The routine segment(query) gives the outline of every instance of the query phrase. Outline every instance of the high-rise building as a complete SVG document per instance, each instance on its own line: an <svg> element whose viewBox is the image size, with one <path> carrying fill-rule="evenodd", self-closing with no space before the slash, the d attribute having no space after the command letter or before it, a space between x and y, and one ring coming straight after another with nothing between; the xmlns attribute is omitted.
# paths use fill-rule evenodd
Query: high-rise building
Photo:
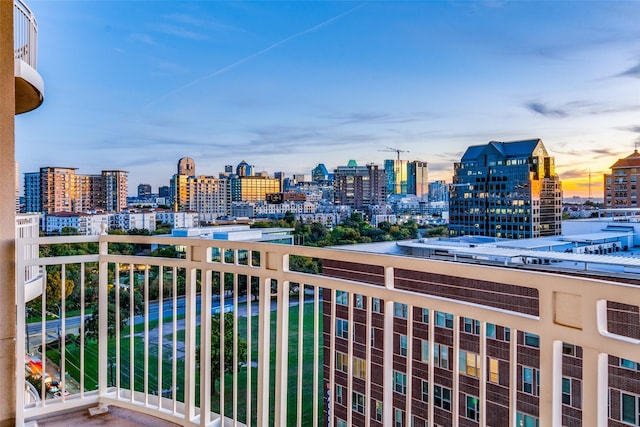
<svg viewBox="0 0 640 427"><path fill-rule="evenodd" d="M638 197L640 193L638 185L638 176L640 176L640 154L636 148L632 154L619 160L611 166L611 174L604 174L604 198L605 208L638 208Z"/></svg>
<svg viewBox="0 0 640 427"><path fill-rule="evenodd" d="M428 166L427 162L419 161L396 160L388 159L384 161L384 166L387 176L387 190L388 194L406 195L415 195L421 198L428 194Z"/></svg>
<svg viewBox="0 0 640 427"><path fill-rule="evenodd" d="M74 202L78 197L76 185L77 181L75 175L76 168L54 167L44 167L40 169L40 182L41 188L40 192L42 213L48 214L58 212L74 212Z"/></svg>
<svg viewBox="0 0 640 427"><path fill-rule="evenodd" d="M107 171L102 171L102 191L103 195L102 206L107 212L120 212L127 207L128 183L126 171L116 170L109 170Z"/></svg>
<svg viewBox="0 0 640 427"><path fill-rule="evenodd" d="M428 183L428 163L421 161L409 161L407 164L407 194L415 195L419 198L426 198L429 190Z"/></svg>
<svg viewBox="0 0 640 427"><path fill-rule="evenodd" d="M387 193L387 184L386 173L384 169L380 169L378 165L371 164L364 166L358 166L355 161L351 160L347 166L339 166L334 171L334 203L337 205L343 205L352 207L358 209L371 205L378 205L385 202Z"/></svg>
<svg viewBox="0 0 640 427"><path fill-rule="evenodd" d="M328 171L326 167L323 163L319 163L316 167L312 169L311 176L312 181L319 182L323 181L327 181L329 177L329 175Z"/></svg>
<svg viewBox="0 0 640 427"><path fill-rule="evenodd" d="M448 202L449 198L449 187L444 180L437 180L428 184L428 202Z"/></svg>
<svg viewBox="0 0 640 427"><path fill-rule="evenodd" d="M40 179L40 172L24 173L24 185L25 207L25 212L30 213L35 213L42 212L41 186Z"/></svg>
<svg viewBox="0 0 640 427"><path fill-rule="evenodd" d="M145 198L149 197L152 193L152 190L151 185L147 184L142 184L142 183L138 185L138 198Z"/></svg>
<svg viewBox="0 0 640 427"><path fill-rule="evenodd" d="M450 214L449 231L451 236L476 235L517 239L561 234L562 195L560 177L555 173L554 158L549 155L541 139L528 140L509 142L492 141L485 145L472 146L467 149L460 162L454 165L454 175L449 204Z"/></svg>
<svg viewBox="0 0 640 427"><path fill-rule="evenodd" d="M187 179L188 206L188 210L198 212L200 220L205 221L212 221L220 217L229 215L230 211L230 204L228 198L228 180L218 178L211 176L194 176Z"/></svg>
<svg viewBox="0 0 640 427"><path fill-rule="evenodd" d="M162 198L166 198L170 197L171 193L170 188L169 186L160 186L158 190L158 196Z"/></svg>
<svg viewBox="0 0 640 427"><path fill-rule="evenodd" d="M195 163L193 159L188 157L185 157L178 160L177 173L178 175L195 176Z"/></svg>
<svg viewBox="0 0 640 427"><path fill-rule="evenodd" d="M242 201L249 202L256 202L266 200L266 195L268 194L280 192L280 180L274 178L263 176L244 176L240 175L236 178L231 179L231 201L236 202Z"/></svg>
<svg viewBox="0 0 640 427"><path fill-rule="evenodd" d="M237 165L236 170L236 174L240 177L245 177L252 176L253 174L253 167L243 160Z"/></svg>

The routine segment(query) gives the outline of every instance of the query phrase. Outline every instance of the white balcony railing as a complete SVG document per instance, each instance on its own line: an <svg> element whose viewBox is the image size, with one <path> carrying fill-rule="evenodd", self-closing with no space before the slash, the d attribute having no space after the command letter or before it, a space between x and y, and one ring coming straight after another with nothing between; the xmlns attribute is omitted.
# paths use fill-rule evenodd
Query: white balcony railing
<svg viewBox="0 0 640 427"><path fill-rule="evenodd" d="M340 417L349 425L375 425L372 403L375 390L381 389L381 425L393 425L399 408L406 426L413 415L419 415L434 425L434 354L436 311L453 315L450 373L453 391L449 409L451 421L462 417L458 355L460 350L462 317L479 320L479 372L487 372L488 341L486 325L493 324L509 327L512 339L505 344L510 362L506 381L509 425L514 426L518 417L518 330L539 335L539 426L562 425L562 342L582 347L581 417L584 425L608 425L608 354L635 361L640 341L608 332L607 301L640 301L640 288L611 282L528 271L412 258L303 247L208 240L103 235L88 237L18 238L17 254L24 254L28 245L39 244L43 255L40 259L18 258L18 274L40 265L47 272L41 295L27 305L18 304L18 347L43 364L34 368L60 382L60 393L42 383L39 387L44 399L34 403L25 402L23 355L17 357L17 424L81 407L115 405L152 415L186 426L241 425L326 425L325 417ZM534 314L497 308L398 288L397 274L401 271L432 274L507 284L525 290L533 302ZM413 357L400 358L393 352L399 323L406 341L405 355L415 355L419 336L427 337L429 347L426 373L421 374L428 383L428 410L420 414L413 404L418 361ZM366 265L360 274L350 274L351 280L291 271L293 256ZM153 244L186 249L185 258L163 258L139 254ZM479 425L487 425L488 378L478 381ZM376 316L382 317L382 338L377 344L368 338ZM341 402L329 397L338 381L345 382L347 391ZM406 374L406 390L398 395L394 370ZM365 326L358 334L354 325L338 332L337 318ZM394 303L407 304L406 319L394 318ZM352 368L355 358L364 359L366 367L358 379ZM229 322L214 323L211 314L222 311L231 313ZM414 308L429 308L424 324L417 322ZM339 351L347 355L346 369L338 369L335 354ZM374 298L381 300L382 314L372 312ZM364 409L357 406L356 388L363 397ZM22 287L18 286L18 298L24 298ZM26 318L39 320L25 324Z"/></svg>
<svg viewBox="0 0 640 427"><path fill-rule="evenodd" d="M15 59L19 59L24 61L34 69L37 69L37 37L38 27L36 19L34 15L25 3L21 0L14 0L14 45Z"/></svg>

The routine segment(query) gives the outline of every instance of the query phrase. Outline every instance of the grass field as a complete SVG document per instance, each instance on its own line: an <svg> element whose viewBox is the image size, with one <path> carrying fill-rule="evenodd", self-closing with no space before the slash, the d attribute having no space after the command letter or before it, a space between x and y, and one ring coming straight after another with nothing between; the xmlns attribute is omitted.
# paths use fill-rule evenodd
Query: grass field
<svg viewBox="0 0 640 427"><path fill-rule="evenodd" d="M120 386L129 389L132 380L134 390L143 391L145 387L145 367L143 331L143 325L139 324L134 327L135 333L133 341L130 336L122 337L119 342L110 337L108 345L110 363L116 360L116 345L120 345ZM251 424L255 425L255 414L257 410L257 399L258 321L258 316L251 316L251 350L250 361L244 366L238 368L237 378L238 388L238 419L246 423L247 401L251 394ZM313 343L314 339L313 322L313 303L304 303L302 374L304 379L301 392L302 400L302 425L311 424L313 411ZM299 306L291 306L289 310L288 401L288 425L295 424L297 408L298 352L298 332ZM172 397L172 377L174 373L172 357L173 333L163 335L162 382L165 397ZM85 343L85 358L84 373L85 389L92 390L97 387L98 364L97 342L91 341ZM158 339L152 339L149 343L148 373L146 377L148 393L158 391ZM66 347L66 372L79 382L80 376L79 364L80 350L77 344L68 343ZM270 399L273 403L275 377L276 311L271 311L270 362ZM182 351L178 351L176 359L176 399L182 401L184 390L184 360ZM233 416L233 375L227 374L224 378L224 386L225 416ZM238 323L240 339L247 340L247 317L240 317ZM212 412L220 413L220 393L212 395ZM322 418L323 382L320 378L318 394L319 417ZM175 339L178 350L184 345L184 330L178 330ZM58 360L59 354L54 348L46 352L51 360ZM200 400L199 387L199 373L196 373L196 403ZM110 384L115 384L115 368L110 368L109 378ZM157 327L158 320L149 320L149 331ZM319 366L322 370L322 342L320 338ZM247 380L249 368L251 373L250 392L248 389ZM196 327L196 335L199 340L200 327ZM131 363L131 352L133 344L133 363ZM129 331L122 331L122 336Z"/></svg>

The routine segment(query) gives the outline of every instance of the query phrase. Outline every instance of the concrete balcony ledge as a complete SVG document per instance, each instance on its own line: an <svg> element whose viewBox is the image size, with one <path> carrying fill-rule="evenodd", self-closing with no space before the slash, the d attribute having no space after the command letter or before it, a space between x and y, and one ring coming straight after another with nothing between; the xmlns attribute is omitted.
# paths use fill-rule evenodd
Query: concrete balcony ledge
<svg viewBox="0 0 640 427"><path fill-rule="evenodd" d="M37 71L22 59L15 59L15 114L20 114L31 111L37 108L43 103L44 95L44 81Z"/></svg>
<svg viewBox="0 0 640 427"><path fill-rule="evenodd" d="M161 427L171 427L179 425L150 415L124 408L110 406L108 411L97 415L91 415L88 408L79 409L75 411L55 416L34 421L29 424L32 427L50 427L83 426L87 427L111 425L121 427L134 427L138 426Z"/></svg>

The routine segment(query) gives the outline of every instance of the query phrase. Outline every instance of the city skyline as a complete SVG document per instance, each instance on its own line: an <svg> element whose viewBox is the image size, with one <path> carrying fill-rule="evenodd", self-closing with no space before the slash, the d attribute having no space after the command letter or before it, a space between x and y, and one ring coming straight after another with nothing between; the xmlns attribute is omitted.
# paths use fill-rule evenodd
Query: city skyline
<svg viewBox="0 0 640 427"><path fill-rule="evenodd" d="M202 171L213 175L244 159L260 170L308 174L320 162L332 168L354 159L362 165L396 157L387 147L403 149L402 159L429 162L429 180L451 180L454 165L468 146L490 142L541 138L555 159L566 197L586 194L590 172L592 197L602 197L602 176L617 159L632 153L640 131L637 118L640 69L635 41L640 35L636 22L640 7L636 2L257 2L29 2L40 23L39 70L46 82L44 107L16 119L16 155L22 174L49 165L72 165L89 174L107 167L129 171L130 191L140 183L166 186L179 157L193 157Z"/></svg>

